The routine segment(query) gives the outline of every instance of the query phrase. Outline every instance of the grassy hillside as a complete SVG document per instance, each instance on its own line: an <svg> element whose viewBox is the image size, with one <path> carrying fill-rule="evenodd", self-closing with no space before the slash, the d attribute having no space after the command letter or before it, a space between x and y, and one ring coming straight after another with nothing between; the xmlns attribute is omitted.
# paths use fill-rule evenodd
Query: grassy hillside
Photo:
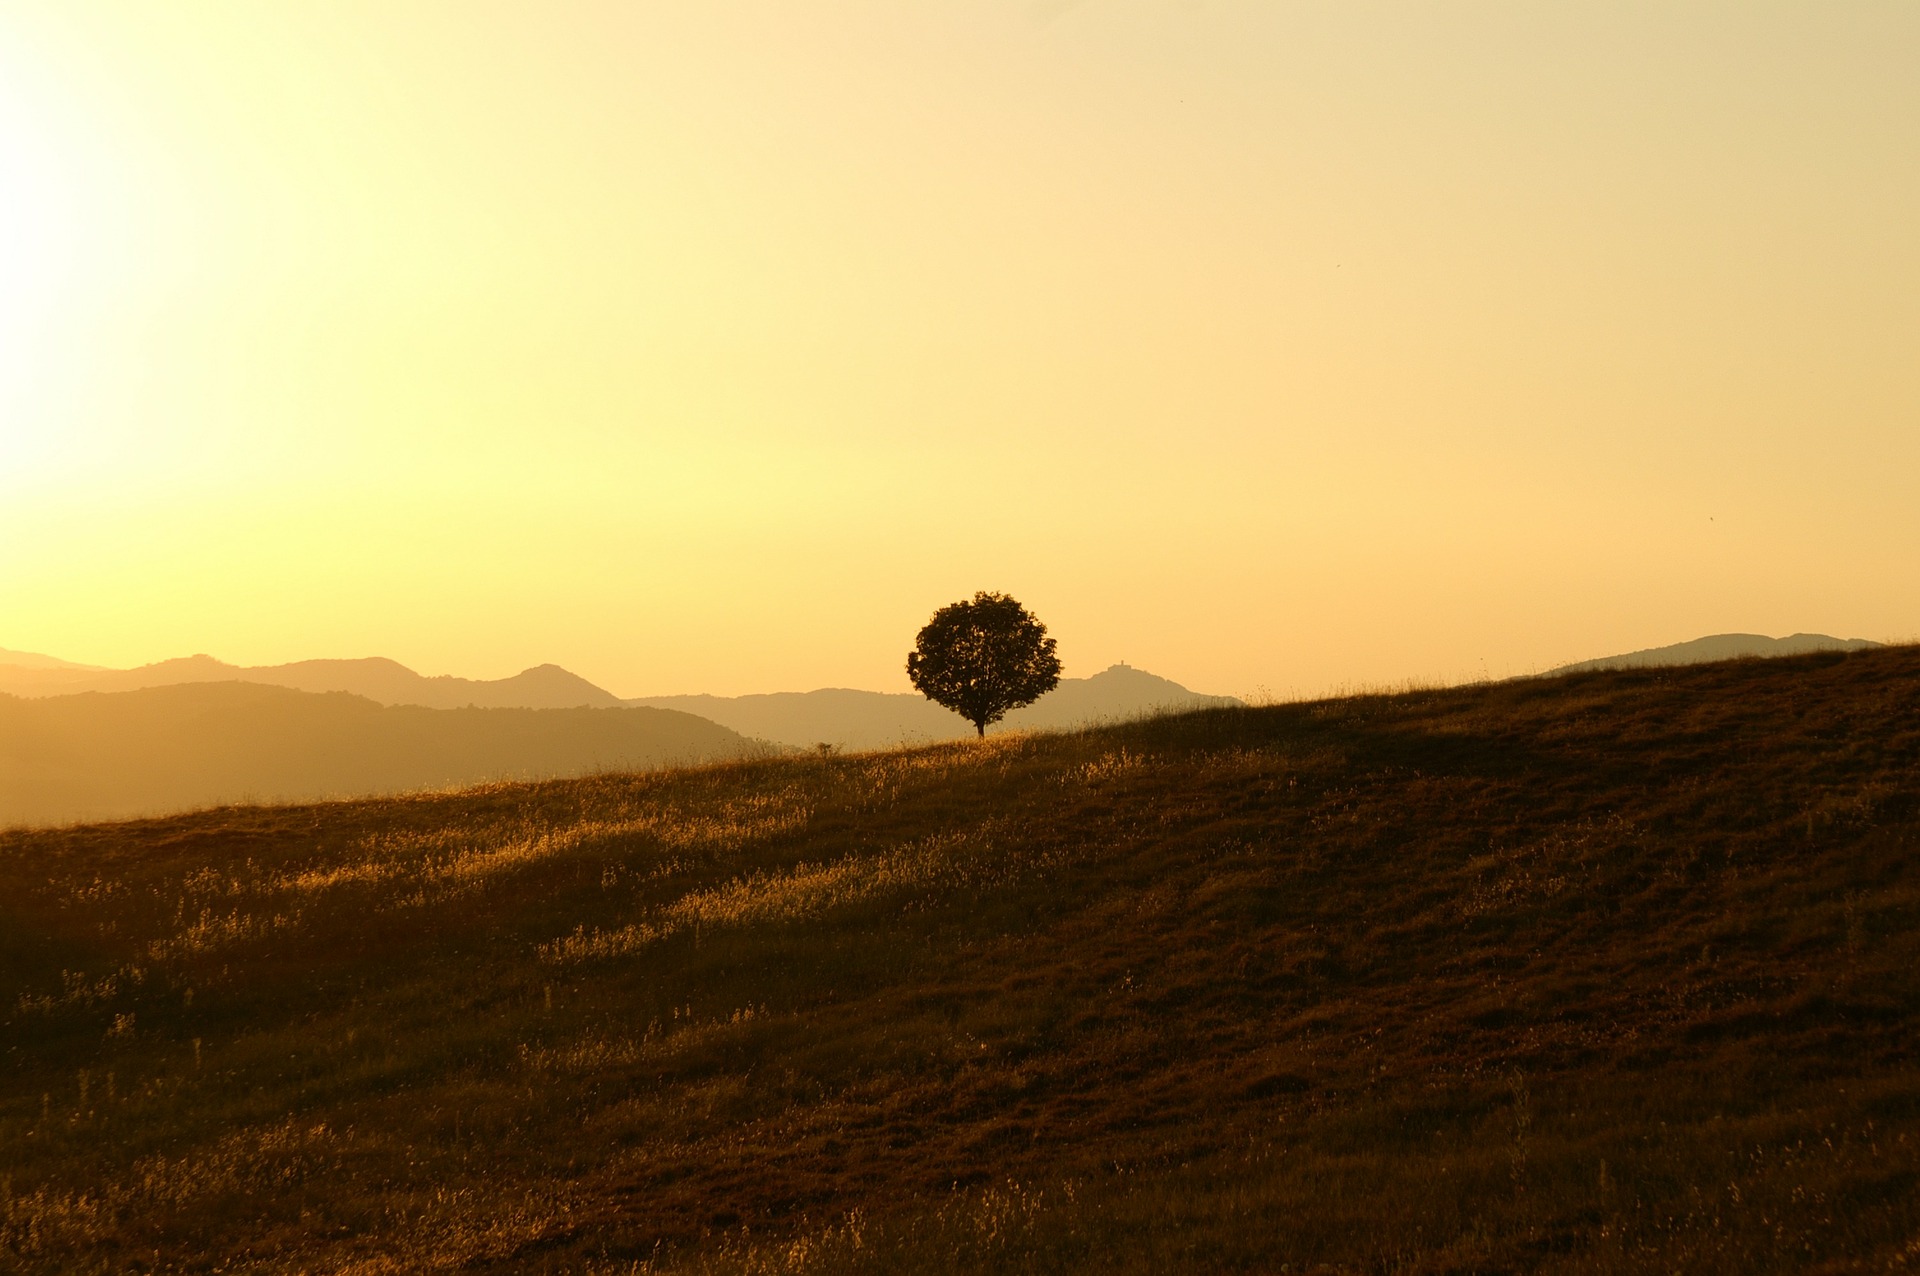
<svg viewBox="0 0 1920 1276"><path fill-rule="evenodd" d="M731 730L691 715L660 709L434 709L384 706L350 694L317 694L240 682L219 682L26 700L0 694L0 825L55 823L177 811L221 802L303 799L392 793L500 779L568 775L740 756L756 748Z"/></svg>
<svg viewBox="0 0 1920 1276"><path fill-rule="evenodd" d="M1081 734L488 789L450 797L200 814L144 823L1 835L0 1266L49 1271L890 1272L894 1271L1879 1272L1920 1266L1920 879L1920 649L1898 648L1196 714Z"/></svg>

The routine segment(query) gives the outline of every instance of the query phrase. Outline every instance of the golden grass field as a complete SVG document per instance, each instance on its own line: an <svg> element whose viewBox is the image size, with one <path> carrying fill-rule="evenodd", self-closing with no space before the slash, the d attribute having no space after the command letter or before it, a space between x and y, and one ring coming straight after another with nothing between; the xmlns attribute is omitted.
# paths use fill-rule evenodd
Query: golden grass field
<svg viewBox="0 0 1920 1276"><path fill-rule="evenodd" d="M1609 673L1186 715L1072 734L1015 736L891 753L775 759L377 801L219 809L139 822L0 834L0 1269L28 1272L1556 1272L1876 1272L1920 1269L1920 648Z"/></svg>

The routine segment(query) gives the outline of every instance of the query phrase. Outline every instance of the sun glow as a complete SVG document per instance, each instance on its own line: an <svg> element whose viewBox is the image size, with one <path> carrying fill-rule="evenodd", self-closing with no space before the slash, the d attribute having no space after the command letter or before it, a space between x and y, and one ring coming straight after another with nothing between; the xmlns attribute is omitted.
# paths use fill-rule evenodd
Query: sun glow
<svg viewBox="0 0 1920 1276"><path fill-rule="evenodd" d="M0 323L18 327L44 304L64 270L71 268L78 244L78 210L72 184L19 119L18 104L7 100L0 86Z"/></svg>
<svg viewBox="0 0 1920 1276"><path fill-rule="evenodd" d="M57 141L36 125L37 104L26 97L22 82L0 64L0 485L11 486L44 460L53 449L52 423L34 408L34 392L48 354L46 336L84 260L86 212L77 175Z"/></svg>
<svg viewBox="0 0 1920 1276"><path fill-rule="evenodd" d="M79 263L88 215L70 140L47 128L49 112L44 103L28 96L31 82L0 62L0 330L12 337L41 319Z"/></svg>
<svg viewBox="0 0 1920 1276"><path fill-rule="evenodd" d="M141 189L107 122L80 102L73 83L62 81L60 49L22 26L1 31L0 52L0 486L15 492L86 480L84 459L102 431L126 437L132 422L114 422L96 409L126 369L115 361L114 334L137 304L148 267L139 243L141 224L155 217L153 191Z"/></svg>

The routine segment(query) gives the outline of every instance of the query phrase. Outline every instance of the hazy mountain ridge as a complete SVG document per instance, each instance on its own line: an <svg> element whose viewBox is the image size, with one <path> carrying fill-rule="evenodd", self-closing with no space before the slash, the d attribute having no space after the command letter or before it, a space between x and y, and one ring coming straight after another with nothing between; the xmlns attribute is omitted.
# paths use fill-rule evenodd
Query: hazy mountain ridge
<svg viewBox="0 0 1920 1276"><path fill-rule="evenodd" d="M960 738L973 729L955 714L912 692L892 693L835 688L738 696L682 695L621 699L557 665L544 664L496 681L422 675L389 658L317 659L272 666L236 666L200 653L122 671L79 665L45 656L0 651L0 693L32 699L92 692L113 693L199 683L242 683L280 687L310 693L347 693L384 705L453 709L470 707L538 709L643 707L668 709L702 716L745 736L804 749L823 742L852 750ZM1201 695L1171 681L1122 664L1087 678L1069 678L1035 704L1014 712L994 730L1067 728L1138 717L1158 711L1239 704L1234 698Z"/></svg>
<svg viewBox="0 0 1920 1276"><path fill-rule="evenodd" d="M24 699L0 694L0 826L121 818L238 801L275 801L364 796L473 784L497 779L579 775L608 770L631 770L741 756L764 749L723 726L689 714L653 708L453 709L381 705L363 697L229 681L151 687L132 691Z"/></svg>
<svg viewBox="0 0 1920 1276"><path fill-rule="evenodd" d="M1885 645L1864 639L1842 639L1822 634L1798 633L1778 639L1756 634L1728 633L1709 636L1666 646L1588 660L1551 669L1544 676L1612 669L1676 666L1750 657L1769 658L1825 651L1849 652L1876 648Z"/></svg>
<svg viewBox="0 0 1920 1276"><path fill-rule="evenodd" d="M477 708L617 708L621 702L612 694L558 666L544 663L502 680L473 680L450 676L424 676L387 657L308 660L273 666L235 666L203 654L168 660L128 670L98 669L36 656L42 665L21 664L9 658L17 653L0 653L0 692L30 698L92 692L119 692L193 683L242 682L316 693L347 692L387 706L408 705L440 709Z"/></svg>
<svg viewBox="0 0 1920 1276"><path fill-rule="evenodd" d="M24 652L0 648L0 666L11 666L30 669L61 669L83 671L96 671L103 668L67 661L39 653Z"/></svg>
<svg viewBox="0 0 1920 1276"><path fill-rule="evenodd" d="M706 717L747 736L802 749L822 742L846 749L863 750L970 737L974 729L959 716L915 693L888 693L836 688L823 690L724 697L705 695L642 697L623 701L628 705L676 709ZM1062 729L1141 717L1162 711L1239 705L1238 699L1198 694L1174 682L1122 664L1090 677L1062 679L1058 687L1032 705L1009 714L993 731Z"/></svg>

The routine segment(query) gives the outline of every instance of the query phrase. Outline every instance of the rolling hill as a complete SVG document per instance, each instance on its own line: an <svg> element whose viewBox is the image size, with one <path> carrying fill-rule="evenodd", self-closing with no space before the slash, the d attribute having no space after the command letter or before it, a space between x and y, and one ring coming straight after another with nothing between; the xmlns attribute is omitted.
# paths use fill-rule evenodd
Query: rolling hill
<svg viewBox="0 0 1920 1276"><path fill-rule="evenodd" d="M384 706L346 693L316 694L241 682L214 682L26 700L0 694L0 824L41 824L165 812L240 800L279 801L392 793L509 778L545 777L741 756L755 747L732 731L691 715L656 709L432 709Z"/></svg>
<svg viewBox="0 0 1920 1276"><path fill-rule="evenodd" d="M1894 648L1552 678L1260 708L1223 708L1063 735L1016 735L867 756L778 758L381 801L207 811L160 820L0 835L0 1265L25 1273L149 1271L732 1273L1061 1272L1732 1273L1906 1271L1920 1249L1920 648Z"/></svg>
<svg viewBox="0 0 1920 1276"><path fill-rule="evenodd" d="M803 749L823 742L842 749L863 750L970 737L974 729L956 714L914 693L884 693L845 689L825 689L802 693L781 693L727 697L704 695L649 697L624 701L630 705L677 709L714 720L745 735ZM1164 712L1237 705L1238 700L1197 694L1171 681L1122 664L1090 677L1062 679L1058 687L1030 706L1015 711L989 732L1013 730L1061 730Z"/></svg>

